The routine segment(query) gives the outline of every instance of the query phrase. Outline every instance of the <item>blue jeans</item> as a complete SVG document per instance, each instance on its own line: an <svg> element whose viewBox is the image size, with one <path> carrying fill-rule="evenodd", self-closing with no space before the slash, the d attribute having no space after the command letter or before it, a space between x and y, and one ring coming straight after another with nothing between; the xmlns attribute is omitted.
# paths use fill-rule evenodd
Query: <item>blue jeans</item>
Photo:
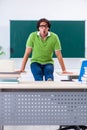
<svg viewBox="0 0 87 130"><path fill-rule="evenodd" d="M54 65L52 64L45 64L43 65L36 62L30 64L32 65L29 67L31 67L31 71L34 77L35 81L42 81L43 79L44 76L45 78L46 82L49 78L53 80L54 80L53 71L54 73Z"/></svg>

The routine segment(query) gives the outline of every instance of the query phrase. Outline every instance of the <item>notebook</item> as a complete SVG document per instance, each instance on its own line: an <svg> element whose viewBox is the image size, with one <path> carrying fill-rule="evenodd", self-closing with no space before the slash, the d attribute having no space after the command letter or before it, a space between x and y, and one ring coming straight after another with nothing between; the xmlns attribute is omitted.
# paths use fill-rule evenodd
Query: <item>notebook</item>
<svg viewBox="0 0 87 130"><path fill-rule="evenodd" d="M16 78L0 78L0 82L1 84L4 83L4 84L7 83L19 83L19 80Z"/></svg>

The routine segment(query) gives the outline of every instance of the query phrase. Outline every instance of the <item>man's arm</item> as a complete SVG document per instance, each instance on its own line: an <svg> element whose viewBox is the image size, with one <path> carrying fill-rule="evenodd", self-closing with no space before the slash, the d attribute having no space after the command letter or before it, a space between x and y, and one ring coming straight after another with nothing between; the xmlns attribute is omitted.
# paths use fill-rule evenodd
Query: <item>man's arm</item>
<svg viewBox="0 0 87 130"><path fill-rule="evenodd" d="M20 71L21 72L23 72L25 68L28 58L32 50L32 48L27 47L25 51L24 57L23 58L22 65Z"/></svg>
<svg viewBox="0 0 87 130"><path fill-rule="evenodd" d="M63 73L67 72L66 71L65 65L63 60L62 55L60 50L56 50L58 51L55 51L55 53L57 57L61 67Z"/></svg>

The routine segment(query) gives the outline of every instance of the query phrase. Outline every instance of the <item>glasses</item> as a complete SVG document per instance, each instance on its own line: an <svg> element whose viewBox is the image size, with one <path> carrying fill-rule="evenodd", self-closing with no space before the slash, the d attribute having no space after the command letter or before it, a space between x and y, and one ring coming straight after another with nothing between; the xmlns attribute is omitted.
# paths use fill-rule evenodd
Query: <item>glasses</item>
<svg viewBox="0 0 87 130"><path fill-rule="evenodd" d="M48 28L48 27L47 23L46 25L41 25L38 27L43 28Z"/></svg>

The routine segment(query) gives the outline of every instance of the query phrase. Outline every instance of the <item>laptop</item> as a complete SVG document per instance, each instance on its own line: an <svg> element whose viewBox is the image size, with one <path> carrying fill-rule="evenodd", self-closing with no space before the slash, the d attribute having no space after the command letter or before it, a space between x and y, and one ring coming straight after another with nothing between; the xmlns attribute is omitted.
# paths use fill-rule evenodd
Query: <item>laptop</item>
<svg viewBox="0 0 87 130"><path fill-rule="evenodd" d="M2 79L6 79L5 80L9 78L9 79L13 79L14 78L15 79L20 77L20 72L15 71L15 62L13 60L7 59L5 60L1 59L0 62L0 77L1 81Z"/></svg>
<svg viewBox="0 0 87 130"><path fill-rule="evenodd" d="M84 76L84 74L87 79L87 59L84 60L82 60L82 62L80 72L78 80L81 81L82 81L82 79ZM86 71L86 72L85 73L85 71Z"/></svg>

